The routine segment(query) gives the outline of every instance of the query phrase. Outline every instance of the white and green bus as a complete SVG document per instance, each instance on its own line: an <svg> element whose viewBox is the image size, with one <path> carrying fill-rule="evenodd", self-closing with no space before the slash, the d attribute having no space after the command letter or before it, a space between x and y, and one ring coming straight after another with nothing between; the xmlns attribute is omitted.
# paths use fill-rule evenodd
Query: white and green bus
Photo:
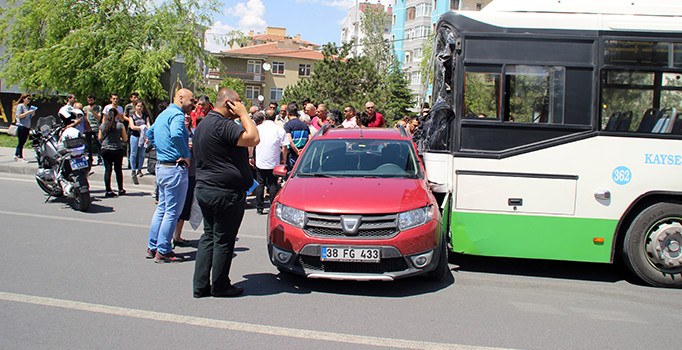
<svg viewBox="0 0 682 350"><path fill-rule="evenodd" d="M444 14L437 25L434 47L434 84L430 114L423 120L421 134L417 138L432 188L443 201L453 251L473 255L611 263L621 258L634 274L653 286L682 287L682 84L682 2L677 0L641 1L572 1L495 1L480 12L453 12Z"/></svg>

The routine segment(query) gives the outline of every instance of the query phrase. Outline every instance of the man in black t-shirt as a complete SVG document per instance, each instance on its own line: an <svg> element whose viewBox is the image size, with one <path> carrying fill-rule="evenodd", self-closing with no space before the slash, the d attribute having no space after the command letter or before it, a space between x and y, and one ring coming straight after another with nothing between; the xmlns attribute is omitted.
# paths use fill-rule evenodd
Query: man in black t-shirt
<svg viewBox="0 0 682 350"><path fill-rule="evenodd" d="M193 282L194 297L198 298L212 295L216 297L231 297L240 295L244 290L231 284L229 275L236 237L244 215L246 192L253 182L253 175L249 164L248 147L255 147L260 141L256 126L249 116L237 93L227 88L223 88L218 91L215 108L205 116L194 132L193 143L193 157L197 167L195 196L201 209L204 219L204 230L198 246ZM238 118L241 124L235 123Z"/></svg>

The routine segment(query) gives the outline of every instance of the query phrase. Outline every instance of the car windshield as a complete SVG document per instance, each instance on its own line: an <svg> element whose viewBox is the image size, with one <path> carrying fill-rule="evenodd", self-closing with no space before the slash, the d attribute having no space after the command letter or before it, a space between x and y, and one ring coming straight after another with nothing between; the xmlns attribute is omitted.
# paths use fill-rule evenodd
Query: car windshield
<svg viewBox="0 0 682 350"><path fill-rule="evenodd" d="M346 140L313 140L301 157L294 176L303 177L365 177L396 178L421 178L422 174L412 146L409 141L391 140L350 139Z"/></svg>

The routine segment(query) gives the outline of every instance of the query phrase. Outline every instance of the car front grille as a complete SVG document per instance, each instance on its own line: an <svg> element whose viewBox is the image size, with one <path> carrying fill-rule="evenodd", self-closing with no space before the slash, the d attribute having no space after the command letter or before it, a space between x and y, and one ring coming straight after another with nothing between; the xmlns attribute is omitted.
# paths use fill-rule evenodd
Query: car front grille
<svg viewBox="0 0 682 350"><path fill-rule="evenodd" d="M360 215L361 221L356 234L344 232L341 222L341 215L335 215L312 213L307 213L308 220L304 229L307 234L314 237L335 238L353 238L376 239L390 238L398 235L397 223L397 214L379 215Z"/></svg>
<svg viewBox="0 0 682 350"><path fill-rule="evenodd" d="M351 273L372 273L379 274L389 272L403 271L409 269L404 257L388 258L384 258L378 263L348 262L325 261L321 261L319 256L300 255L298 259L298 264L305 269L328 272Z"/></svg>

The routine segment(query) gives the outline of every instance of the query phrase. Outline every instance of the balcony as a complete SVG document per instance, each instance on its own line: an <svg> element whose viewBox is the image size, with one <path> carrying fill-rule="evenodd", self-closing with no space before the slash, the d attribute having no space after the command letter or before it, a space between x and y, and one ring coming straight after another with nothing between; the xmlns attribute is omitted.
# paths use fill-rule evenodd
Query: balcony
<svg viewBox="0 0 682 350"><path fill-rule="evenodd" d="M246 83L258 83L265 84L265 73L251 73L235 71L210 71L208 75L210 79L219 79L221 80L228 77L233 78L238 78L242 80Z"/></svg>

